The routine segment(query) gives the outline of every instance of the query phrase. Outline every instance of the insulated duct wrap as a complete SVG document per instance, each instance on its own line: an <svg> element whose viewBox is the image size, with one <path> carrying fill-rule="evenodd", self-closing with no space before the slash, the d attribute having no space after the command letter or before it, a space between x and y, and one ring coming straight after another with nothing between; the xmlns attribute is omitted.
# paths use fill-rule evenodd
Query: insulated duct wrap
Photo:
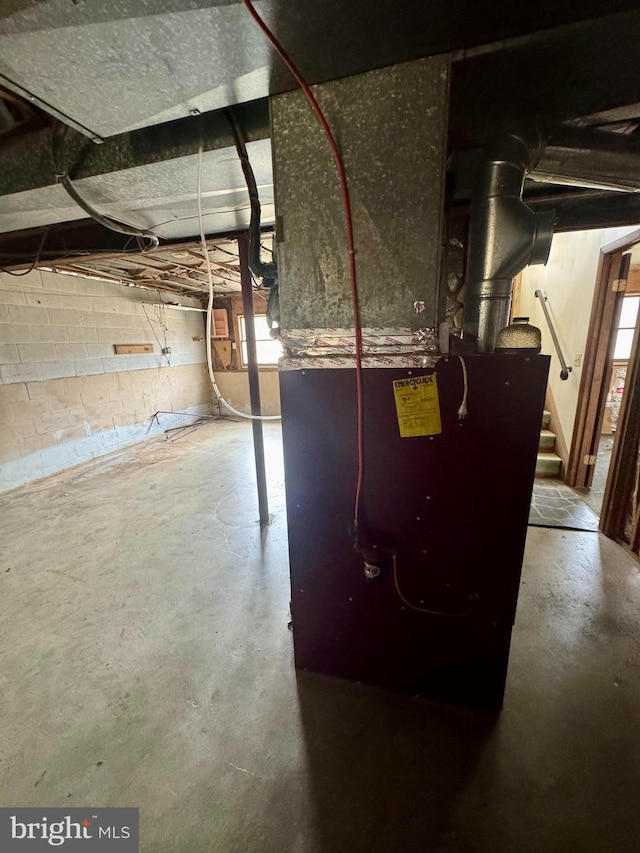
<svg viewBox="0 0 640 853"><path fill-rule="evenodd" d="M522 202L522 191L525 174L529 166L530 154L526 143L516 135L508 135L491 144L479 168L472 198L467 281L465 289L463 331L465 339L475 342L477 352L493 352L498 332L508 324L512 289L512 279L528 264L545 264L549 255L556 216L552 213L535 213Z"/></svg>

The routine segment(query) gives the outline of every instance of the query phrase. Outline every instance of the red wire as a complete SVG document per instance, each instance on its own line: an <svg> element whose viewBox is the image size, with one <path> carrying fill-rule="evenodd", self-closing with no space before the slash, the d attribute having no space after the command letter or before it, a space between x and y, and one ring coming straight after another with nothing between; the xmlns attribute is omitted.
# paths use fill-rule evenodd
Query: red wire
<svg viewBox="0 0 640 853"><path fill-rule="evenodd" d="M327 120L313 92L290 57L255 9L251 0L242 0L243 4L277 53L289 69L307 98L327 138L339 178L345 222L349 260L349 272L355 332L357 412L357 452L358 464L354 511L355 533L357 539L364 471L363 381L362 358L362 332L360 319L353 225L350 196L345 170L335 139Z"/></svg>

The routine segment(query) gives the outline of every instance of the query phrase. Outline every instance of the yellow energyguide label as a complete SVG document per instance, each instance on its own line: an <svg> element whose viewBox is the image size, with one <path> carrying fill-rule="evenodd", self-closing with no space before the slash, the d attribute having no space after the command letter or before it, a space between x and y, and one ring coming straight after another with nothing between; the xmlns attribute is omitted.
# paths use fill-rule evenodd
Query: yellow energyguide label
<svg viewBox="0 0 640 853"><path fill-rule="evenodd" d="M431 374L398 380L394 380L393 385L396 409L401 437L410 437L434 435L442 433L438 391L436 374Z"/></svg>

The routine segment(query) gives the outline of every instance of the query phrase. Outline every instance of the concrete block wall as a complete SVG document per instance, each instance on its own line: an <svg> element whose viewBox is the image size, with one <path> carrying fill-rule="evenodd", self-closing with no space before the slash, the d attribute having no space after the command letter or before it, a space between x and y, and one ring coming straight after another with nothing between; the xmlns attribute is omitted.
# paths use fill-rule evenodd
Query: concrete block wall
<svg viewBox="0 0 640 853"><path fill-rule="evenodd" d="M203 313L153 305L169 299L168 294L48 272L36 271L21 277L0 274L0 491L6 490L134 442L166 428L193 420L178 414L162 417L159 424L150 420L157 410L200 412L210 411L213 397L206 371ZM115 344L153 344L153 354L116 355ZM197 300L170 297L185 306L199 307ZM162 355L162 347L171 347L170 355Z"/></svg>

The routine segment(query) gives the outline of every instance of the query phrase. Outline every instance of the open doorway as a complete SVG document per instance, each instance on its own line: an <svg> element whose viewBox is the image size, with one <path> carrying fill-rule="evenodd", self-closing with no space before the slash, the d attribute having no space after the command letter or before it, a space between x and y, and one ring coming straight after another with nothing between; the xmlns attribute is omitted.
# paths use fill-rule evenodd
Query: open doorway
<svg viewBox="0 0 640 853"><path fill-rule="evenodd" d="M524 271L514 290L514 314L527 316L542 329L543 351L552 356L530 523L590 530L604 529L600 516L604 517L603 502L616 454L614 450L621 427L625 395L632 369L634 331L638 320L640 300L640 229L626 228L557 234L547 268L530 268ZM619 501L619 494L614 490L611 501Z"/></svg>
<svg viewBox="0 0 640 853"><path fill-rule="evenodd" d="M566 478L567 484L580 490L591 509L602 519L608 514L605 497L609 488L608 501L620 501L621 495L617 489L609 489L611 482L617 481L615 469L619 454L614 452L623 432L621 428L623 408L630 375L633 370L634 344L638 322L640 299L640 231L635 231L602 248L593 302L587 346L585 352L585 367L580 386L572 444Z"/></svg>

